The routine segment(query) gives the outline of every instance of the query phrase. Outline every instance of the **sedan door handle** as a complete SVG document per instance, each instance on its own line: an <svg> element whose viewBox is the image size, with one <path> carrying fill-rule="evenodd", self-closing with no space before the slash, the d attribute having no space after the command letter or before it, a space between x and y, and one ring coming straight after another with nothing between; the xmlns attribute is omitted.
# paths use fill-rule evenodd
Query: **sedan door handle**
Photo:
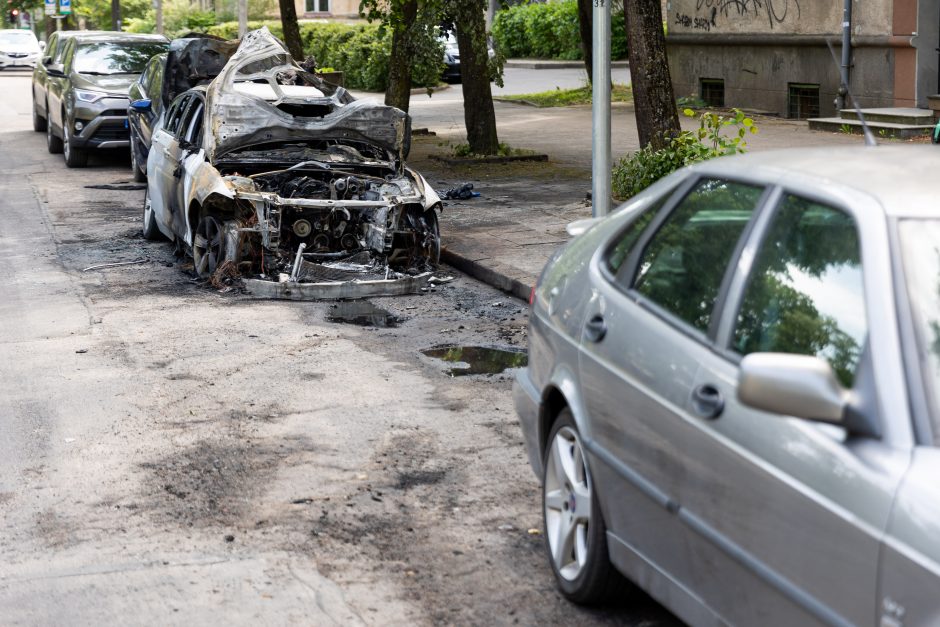
<svg viewBox="0 0 940 627"><path fill-rule="evenodd" d="M704 384L694 389L692 393L692 406L696 414L705 419L712 420L720 417L724 409L724 400L721 393L715 386L708 384Z"/></svg>
<svg viewBox="0 0 940 627"><path fill-rule="evenodd" d="M586 323L584 333L585 338L590 342L597 343L603 340L607 331L607 327L603 317L600 315L595 315Z"/></svg>

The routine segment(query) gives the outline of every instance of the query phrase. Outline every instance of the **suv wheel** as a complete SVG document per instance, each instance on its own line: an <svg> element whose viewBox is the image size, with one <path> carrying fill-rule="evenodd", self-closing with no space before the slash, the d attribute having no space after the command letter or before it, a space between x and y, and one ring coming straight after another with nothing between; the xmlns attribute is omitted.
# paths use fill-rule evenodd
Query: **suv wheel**
<svg viewBox="0 0 940 627"><path fill-rule="evenodd" d="M549 561L563 595L573 602L581 604L595 604L609 600L624 587L624 580L611 564L609 558L605 527L583 445L570 410L566 408L561 412L550 433L544 454L543 473L543 517Z"/></svg>
<svg viewBox="0 0 940 627"><path fill-rule="evenodd" d="M48 152L52 154L59 154L63 152L63 143L61 139L54 135L52 122L47 120L46 132L47 146Z"/></svg>
<svg viewBox="0 0 940 627"><path fill-rule="evenodd" d="M88 155L85 151L74 147L70 138L71 134L69 130L69 125L64 123L63 134L63 153L67 167L72 168L78 168L87 166ZM65 115L63 119L65 122Z"/></svg>

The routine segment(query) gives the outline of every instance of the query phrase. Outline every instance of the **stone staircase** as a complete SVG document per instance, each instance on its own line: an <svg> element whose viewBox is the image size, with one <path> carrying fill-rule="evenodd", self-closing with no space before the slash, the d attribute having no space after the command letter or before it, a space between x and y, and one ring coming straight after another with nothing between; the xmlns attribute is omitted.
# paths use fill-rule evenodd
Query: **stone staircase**
<svg viewBox="0 0 940 627"><path fill-rule="evenodd" d="M873 108L861 110L865 120L875 137L888 137L900 139L907 139L932 134L936 123L932 109L906 108ZM855 109L841 109L839 117L810 119L808 121L810 130L838 132L862 133L862 124Z"/></svg>

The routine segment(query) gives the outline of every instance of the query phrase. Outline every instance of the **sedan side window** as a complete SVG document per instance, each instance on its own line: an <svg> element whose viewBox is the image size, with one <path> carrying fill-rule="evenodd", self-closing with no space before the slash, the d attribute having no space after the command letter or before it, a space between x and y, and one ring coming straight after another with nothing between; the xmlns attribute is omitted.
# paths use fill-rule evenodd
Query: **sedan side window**
<svg viewBox="0 0 940 627"><path fill-rule="evenodd" d="M755 352L780 352L820 356L829 361L842 384L851 388L867 330L859 239L854 220L842 211L788 194L783 200L764 239L746 288L733 339L735 351L743 355Z"/></svg>
<svg viewBox="0 0 940 627"><path fill-rule="evenodd" d="M699 182L672 212L644 249L634 284L634 290L700 331L707 332L716 300L731 257L762 196L763 188L724 180L706 179Z"/></svg>
<svg viewBox="0 0 940 627"><path fill-rule="evenodd" d="M171 135L175 136L179 128L182 115L190 98L187 96L183 96L175 101L169 110L165 127L165 131Z"/></svg>

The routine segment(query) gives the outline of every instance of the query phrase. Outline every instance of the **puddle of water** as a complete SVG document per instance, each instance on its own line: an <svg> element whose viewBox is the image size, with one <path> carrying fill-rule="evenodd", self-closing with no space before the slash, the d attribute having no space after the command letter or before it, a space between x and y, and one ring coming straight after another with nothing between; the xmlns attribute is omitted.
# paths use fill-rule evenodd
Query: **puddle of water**
<svg viewBox="0 0 940 627"><path fill-rule="evenodd" d="M462 376L484 374L498 374L508 369L527 366L527 354L524 350L475 346L465 346L445 345L421 351L424 355L460 365L447 371L450 376Z"/></svg>
<svg viewBox="0 0 940 627"><path fill-rule="evenodd" d="M398 317L386 310L378 307L368 301L344 301L332 305L326 319L331 322L351 324L370 327L392 328L398 326L401 321Z"/></svg>

